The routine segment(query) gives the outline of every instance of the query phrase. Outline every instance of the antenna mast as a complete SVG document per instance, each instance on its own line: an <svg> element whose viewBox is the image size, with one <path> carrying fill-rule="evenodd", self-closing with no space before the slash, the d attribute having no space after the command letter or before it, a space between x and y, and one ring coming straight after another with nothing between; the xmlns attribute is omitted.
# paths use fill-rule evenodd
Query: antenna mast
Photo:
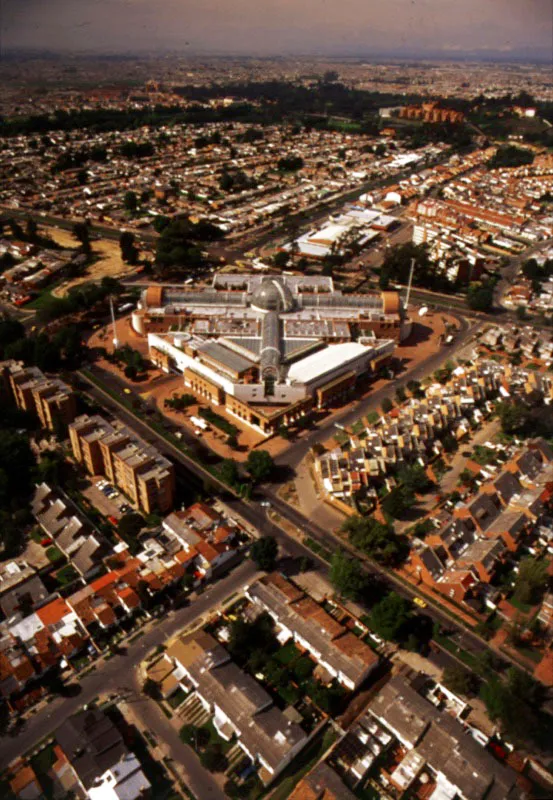
<svg viewBox="0 0 553 800"><path fill-rule="evenodd" d="M410 296L413 276L414 272L415 264L415 258L411 258L411 264L409 278L406 299L405 304L405 308L407 311L409 304Z"/></svg>
<svg viewBox="0 0 553 800"><path fill-rule="evenodd" d="M110 294L110 309L112 322L113 336L112 342L115 350L119 348L120 344L117 336L116 323L112 297Z"/></svg>

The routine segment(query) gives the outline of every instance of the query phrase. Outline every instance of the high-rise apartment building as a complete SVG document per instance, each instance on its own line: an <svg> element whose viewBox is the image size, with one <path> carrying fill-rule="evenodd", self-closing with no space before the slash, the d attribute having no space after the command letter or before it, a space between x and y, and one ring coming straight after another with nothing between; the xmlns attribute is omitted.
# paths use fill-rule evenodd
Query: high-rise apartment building
<svg viewBox="0 0 553 800"><path fill-rule="evenodd" d="M88 472L93 475L103 475L126 495L136 507L148 514L155 511L166 512L172 509L174 502L175 481L173 464L160 454L158 450L142 441L136 434L123 426L113 426L98 415L93 416L81 415L69 427L70 438L74 456L77 461L83 464Z"/></svg>
<svg viewBox="0 0 553 800"><path fill-rule="evenodd" d="M24 367L20 362L8 361L0 365L4 386L4 391L11 395L18 408L38 416L42 426L46 429L54 431L57 424L68 425L75 419L77 411L75 394L72 389L59 379L46 377L38 367Z"/></svg>

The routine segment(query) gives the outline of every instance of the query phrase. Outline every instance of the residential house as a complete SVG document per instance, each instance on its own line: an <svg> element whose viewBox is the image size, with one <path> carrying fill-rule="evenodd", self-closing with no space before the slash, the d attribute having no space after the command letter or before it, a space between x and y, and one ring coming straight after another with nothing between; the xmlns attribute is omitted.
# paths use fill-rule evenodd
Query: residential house
<svg viewBox="0 0 553 800"><path fill-rule="evenodd" d="M121 733L103 711L96 709L89 709L70 717L60 725L55 732L55 739L66 761L61 760L64 766L69 765L77 792L89 800L144 800L152 796L150 783L143 772L140 763L134 754L128 750Z"/></svg>
<svg viewBox="0 0 553 800"><path fill-rule="evenodd" d="M259 607L269 613L277 625L279 641L283 642L290 639L296 642L310 654L325 671L329 680L335 679L351 691L357 688L378 665L379 659L371 648L343 626L317 603L278 573L272 573L255 582L245 590L246 596Z"/></svg>
<svg viewBox="0 0 553 800"><path fill-rule="evenodd" d="M53 489L45 482L36 486L34 495L31 501L31 510L41 528L53 541L81 575L86 578L94 575L101 567L103 558L107 552L108 546L104 537L82 514L73 502L59 487Z"/></svg>
<svg viewBox="0 0 553 800"><path fill-rule="evenodd" d="M282 771L307 743L307 736L299 726L273 705L272 699L259 684L232 661L227 651L210 635L202 631L181 638L167 649L164 659L174 666L173 674L186 691L195 692L202 704L213 716L213 723L220 736L227 741L235 736L238 744L255 764L260 765L259 774L262 781L267 785Z"/></svg>
<svg viewBox="0 0 553 800"><path fill-rule="evenodd" d="M366 714L394 737L399 746L398 758L381 768L382 777L400 794L409 791L415 795L424 783L424 797L430 800L456 799L463 800L515 800L522 797L515 772L498 761L467 733L462 724L445 711L441 711L423 697L403 677L395 676L388 681L370 702Z"/></svg>
<svg viewBox="0 0 553 800"><path fill-rule="evenodd" d="M334 770L328 764L323 761L316 765L295 787L289 796L289 800L355 800L355 795L346 786Z"/></svg>

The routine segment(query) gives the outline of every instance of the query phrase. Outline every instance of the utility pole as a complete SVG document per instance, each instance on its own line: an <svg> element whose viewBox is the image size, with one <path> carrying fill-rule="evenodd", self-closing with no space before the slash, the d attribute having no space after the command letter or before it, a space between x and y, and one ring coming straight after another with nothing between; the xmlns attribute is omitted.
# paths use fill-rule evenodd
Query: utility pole
<svg viewBox="0 0 553 800"><path fill-rule="evenodd" d="M113 341L114 350L117 350L119 347L119 341L117 335L115 315L113 304L113 299L110 294L110 308L112 323L113 336L112 343Z"/></svg>
<svg viewBox="0 0 553 800"><path fill-rule="evenodd" d="M405 310L407 310L409 305L410 296L413 276L415 265L415 258L411 258L411 264L409 278L406 298L405 305Z"/></svg>

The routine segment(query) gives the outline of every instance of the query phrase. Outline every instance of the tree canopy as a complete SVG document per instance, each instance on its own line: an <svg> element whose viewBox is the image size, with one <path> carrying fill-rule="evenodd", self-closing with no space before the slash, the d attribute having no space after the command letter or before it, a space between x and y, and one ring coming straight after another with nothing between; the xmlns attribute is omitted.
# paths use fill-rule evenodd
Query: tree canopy
<svg viewBox="0 0 553 800"><path fill-rule="evenodd" d="M409 277L413 258L416 264L413 275L413 285L444 292L453 291L453 284L438 269L430 257L428 245L424 244L419 245L409 242L404 244L394 246L387 253L380 270L379 284L381 289L387 289L391 283L407 284Z"/></svg>
<svg viewBox="0 0 553 800"><path fill-rule="evenodd" d="M130 512L121 517L118 524L118 531L122 537L126 538L135 539L144 527L146 524L144 517L140 514L136 512Z"/></svg>
<svg viewBox="0 0 553 800"><path fill-rule="evenodd" d="M483 283L473 283L469 288L467 292L467 304L472 310L484 312L490 310L493 305L493 289L490 285Z"/></svg>
<svg viewBox="0 0 553 800"><path fill-rule="evenodd" d="M408 602L395 592L390 592L379 602L374 605L369 616L371 628L384 639L395 641L399 640L409 619L410 613L410 607Z"/></svg>
<svg viewBox="0 0 553 800"><path fill-rule="evenodd" d="M359 562L349 557L341 550L336 550L332 556L330 568L330 579L333 586L341 596L351 599L358 599L364 591L367 578Z"/></svg>
<svg viewBox="0 0 553 800"><path fill-rule="evenodd" d="M532 605L539 602L547 585L548 579L548 567L547 562L542 559L528 557L521 560L519 566L519 570L516 578L514 596L520 602Z"/></svg>
<svg viewBox="0 0 553 800"><path fill-rule="evenodd" d="M273 571L278 555L278 543L274 537L269 536L263 537L256 540L251 547L251 558L257 565L261 569L268 571Z"/></svg>
<svg viewBox="0 0 553 800"><path fill-rule="evenodd" d="M274 463L272 458L268 452L263 450L251 450L245 463L246 469L248 471L255 483L260 483L270 478L274 470Z"/></svg>
<svg viewBox="0 0 553 800"><path fill-rule="evenodd" d="M383 524L371 517L363 517L359 515L349 517L344 523L341 529L347 533L350 543L381 564L388 566L395 566L402 562L406 556L407 548L406 543L395 532L391 527Z"/></svg>
<svg viewBox="0 0 553 800"><path fill-rule="evenodd" d="M528 149L519 147L512 145L507 145L498 147L496 154L486 163L489 169L499 168L509 168L532 164L534 160L534 155L532 151Z"/></svg>

